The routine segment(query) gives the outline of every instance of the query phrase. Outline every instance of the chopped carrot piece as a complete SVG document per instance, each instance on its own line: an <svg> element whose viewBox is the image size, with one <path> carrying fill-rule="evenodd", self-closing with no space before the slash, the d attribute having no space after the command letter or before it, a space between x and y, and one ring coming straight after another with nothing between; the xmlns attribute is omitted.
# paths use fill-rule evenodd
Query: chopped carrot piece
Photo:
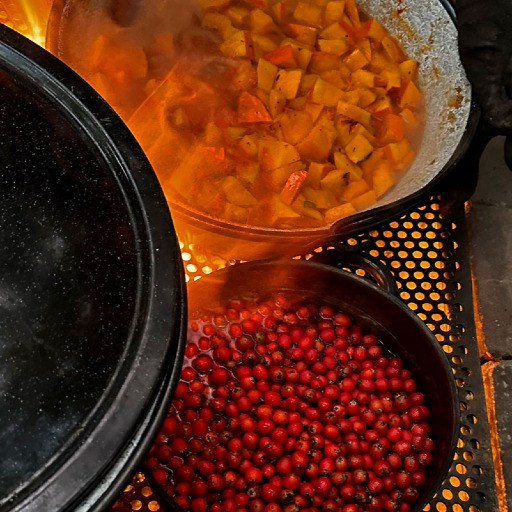
<svg viewBox="0 0 512 512"><path fill-rule="evenodd" d="M398 115L389 113L384 117L382 127L382 132L380 136L380 141L382 144L386 144L394 142L400 142L404 137L404 127L405 129L404 121L402 117Z"/></svg>
<svg viewBox="0 0 512 512"><path fill-rule="evenodd" d="M307 171L301 170L292 173L288 179L280 194L280 198L285 204L290 205L293 203L299 193L299 192L307 177Z"/></svg>
<svg viewBox="0 0 512 512"><path fill-rule="evenodd" d="M238 123L268 123L273 120L261 100L245 91L240 96L238 104Z"/></svg>
<svg viewBox="0 0 512 512"><path fill-rule="evenodd" d="M298 67L294 56L293 49L291 45L286 45L278 48L266 54L263 58L277 66L282 67L289 68L293 68Z"/></svg>

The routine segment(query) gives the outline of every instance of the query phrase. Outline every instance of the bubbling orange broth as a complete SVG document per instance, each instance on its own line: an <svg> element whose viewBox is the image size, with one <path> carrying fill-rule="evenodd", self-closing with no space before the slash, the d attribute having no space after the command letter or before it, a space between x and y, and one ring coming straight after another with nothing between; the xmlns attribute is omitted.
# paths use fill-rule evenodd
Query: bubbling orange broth
<svg viewBox="0 0 512 512"><path fill-rule="evenodd" d="M267 3L262 0L201 0L203 35L195 37L193 45L175 46L179 57L171 72L128 122L147 153L169 199L202 213L228 222L286 229L323 226L370 207L397 182L413 161L421 140L424 123L424 99L417 85L417 63L408 57L380 23L360 12L354 1L287 1Z"/></svg>

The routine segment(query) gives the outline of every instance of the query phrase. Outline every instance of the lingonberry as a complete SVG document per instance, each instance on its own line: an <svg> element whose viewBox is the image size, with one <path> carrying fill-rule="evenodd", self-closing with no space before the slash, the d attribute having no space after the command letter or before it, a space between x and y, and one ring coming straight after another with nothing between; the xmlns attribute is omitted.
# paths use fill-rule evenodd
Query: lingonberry
<svg viewBox="0 0 512 512"><path fill-rule="evenodd" d="M178 505L194 512L207 508L208 512L312 512L357 511L362 505L369 512L392 510L408 512L419 496L417 488L425 483L425 467L431 464L433 446L424 395L416 389L416 381L400 359L388 356L375 335L366 332L347 315L327 306L295 304L283 294L260 304L252 301L231 301L228 307L190 323L191 340L185 350L186 360L171 408L147 460L147 466L154 478L175 500Z"/></svg>

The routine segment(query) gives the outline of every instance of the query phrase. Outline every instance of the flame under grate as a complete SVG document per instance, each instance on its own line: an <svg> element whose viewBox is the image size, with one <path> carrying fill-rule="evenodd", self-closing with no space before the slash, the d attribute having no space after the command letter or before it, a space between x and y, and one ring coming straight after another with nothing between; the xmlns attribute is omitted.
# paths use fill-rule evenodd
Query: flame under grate
<svg viewBox="0 0 512 512"><path fill-rule="evenodd" d="M374 230L346 241L351 246L366 240L366 252L386 264L395 277L401 298L430 328L443 348L451 365L459 392L461 425L456 454L447 478L432 501L424 510L440 512L484 512L498 510L490 437L479 352L474 325L471 279L464 211L462 207L448 219L442 216L438 199L434 198L427 204L378 230ZM112 512L165 510L165 506L159 503L142 473L138 473L112 508ZM231 263L194 254L194 248L181 243L181 247L188 280L195 280ZM356 270L357 275L365 276L364 270ZM329 249L319 247L318 252Z"/></svg>

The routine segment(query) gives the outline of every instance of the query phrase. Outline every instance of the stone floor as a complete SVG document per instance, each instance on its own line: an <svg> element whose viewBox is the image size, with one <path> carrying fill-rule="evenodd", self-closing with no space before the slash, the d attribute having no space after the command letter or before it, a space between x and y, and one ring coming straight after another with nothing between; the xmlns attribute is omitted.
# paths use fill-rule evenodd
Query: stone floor
<svg viewBox="0 0 512 512"><path fill-rule="evenodd" d="M485 152L480 163L480 174L478 186L473 197L468 219L470 242L476 286L485 343L490 356L497 361L493 374L496 414L504 477L507 485L507 499L509 512L512 511L512 313L512 174L505 165L503 155L503 137L492 139Z"/></svg>

